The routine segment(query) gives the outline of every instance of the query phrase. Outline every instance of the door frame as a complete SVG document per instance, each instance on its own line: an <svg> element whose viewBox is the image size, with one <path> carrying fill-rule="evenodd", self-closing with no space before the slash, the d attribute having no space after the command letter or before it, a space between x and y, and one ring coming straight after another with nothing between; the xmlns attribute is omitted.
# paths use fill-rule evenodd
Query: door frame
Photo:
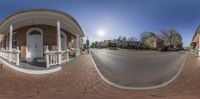
<svg viewBox="0 0 200 99"><path fill-rule="evenodd" d="M43 39L43 33L42 29L34 27L29 29L28 29L26 33L26 59L31 58L30 55L28 55L29 50L28 52L28 47L29 33L31 33L33 31L39 31L41 33L41 37L42 41L41 39L42 47L42 55L41 55L43 59L44 48Z"/></svg>

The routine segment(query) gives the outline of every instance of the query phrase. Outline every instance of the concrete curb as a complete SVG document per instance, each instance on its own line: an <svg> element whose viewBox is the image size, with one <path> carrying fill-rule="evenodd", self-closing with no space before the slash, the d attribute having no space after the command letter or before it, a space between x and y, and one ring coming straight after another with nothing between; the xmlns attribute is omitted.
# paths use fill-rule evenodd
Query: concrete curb
<svg viewBox="0 0 200 99"><path fill-rule="evenodd" d="M148 90L160 88L168 85L171 83L178 77L182 70L183 66L185 63L185 61L188 53L187 51L185 57L184 55L184 60L182 64L180 69L177 74L168 81L162 84L154 86L146 87L130 87L124 86L117 84L114 83L110 81L106 78L104 77L102 73L101 73L97 67L95 62L90 52L90 56L92 59L92 61L95 67L95 68L103 81L112 86L117 88L131 90Z"/></svg>
<svg viewBox="0 0 200 99"><path fill-rule="evenodd" d="M61 66L51 69L47 70L33 70L25 69L15 66L14 66L11 64L0 58L0 61L4 64L13 69L20 72L28 74L47 74L56 72L61 70L62 69Z"/></svg>

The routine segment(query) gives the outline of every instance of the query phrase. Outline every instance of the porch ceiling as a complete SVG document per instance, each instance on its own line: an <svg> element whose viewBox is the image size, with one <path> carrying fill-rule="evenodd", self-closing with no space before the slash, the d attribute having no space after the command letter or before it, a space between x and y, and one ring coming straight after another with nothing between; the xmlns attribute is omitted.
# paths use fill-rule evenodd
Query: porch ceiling
<svg viewBox="0 0 200 99"><path fill-rule="evenodd" d="M44 17L46 18L42 17L33 17L26 19L19 21L18 21L13 24L13 28L14 30L25 26L32 25L48 25L56 27L56 21L55 19ZM71 23L67 23L60 20L61 24L61 29L63 29L71 33L76 36L77 35L75 34L79 32L71 25L69 24ZM4 32L7 33L9 32L9 27L8 29L9 25L5 30Z"/></svg>
<svg viewBox="0 0 200 99"><path fill-rule="evenodd" d="M53 11L44 10L40 11L41 10L35 10L37 11L32 11L21 13L14 14L14 15L9 17L0 24L0 33L8 33L9 31L9 27L12 23L13 27L13 29L15 29L29 25L37 25L42 24L54 26L56 27L56 21L59 20L60 20L61 24L61 28L75 35L78 33L82 38L84 36L84 32L83 34L82 30L78 24L73 20L71 16L68 17L62 13L57 12Z"/></svg>

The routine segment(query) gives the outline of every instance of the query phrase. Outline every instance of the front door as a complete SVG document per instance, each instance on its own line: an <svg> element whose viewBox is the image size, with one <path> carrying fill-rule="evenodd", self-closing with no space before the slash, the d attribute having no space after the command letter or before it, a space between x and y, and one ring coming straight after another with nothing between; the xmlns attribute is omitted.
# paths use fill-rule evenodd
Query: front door
<svg viewBox="0 0 200 99"><path fill-rule="evenodd" d="M27 44L28 50L28 55L29 57L27 58L43 58L43 42L42 44L43 40L42 35L38 30L37 32L36 30L31 32L28 34L28 41L27 39L28 43L28 46Z"/></svg>

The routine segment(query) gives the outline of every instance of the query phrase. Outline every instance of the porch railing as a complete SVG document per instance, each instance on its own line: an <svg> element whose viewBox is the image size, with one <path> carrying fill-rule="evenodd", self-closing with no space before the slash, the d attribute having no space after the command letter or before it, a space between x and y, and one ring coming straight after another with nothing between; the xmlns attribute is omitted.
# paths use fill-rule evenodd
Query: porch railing
<svg viewBox="0 0 200 99"><path fill-rule="evenodd" d="M196 57L200 57L200 50L198 49L196 49L195 52Z"/></svg>
<svg viewBox="0 0 200 99"><path fill-rule="evenodd" d="M12 51L10 51L3 49L0 50L0 57L1 57L9 61L10 62L12 62L16 64L17 65L19 65L19 54L20 52L18 46L17 49L16 49Z"/></svg>
<svg viewBox="0 0 200 99"><path fill-rule="evenodd" d="M45 53L46 59L46 67L49 68L51 66L61 64L65 62L69 61L69 51L68 50L59 52L57 51L49 51L48 48L48 46ZM61 62L59 62L59 55L61 55Z"/></svg>
<svg viewBox="0 0 200 99"><path fill-rule="evenodd" d="M76 49L76 57L80 55L81 51L80 53L81 50L80 49Z"/></svg>
<svg viewBox="0 0 200 99"><path fill-rule="evenodd" d="M69 61L69 50L65 50L67 51L61 51L61 62L63 63Z"/></svg>

